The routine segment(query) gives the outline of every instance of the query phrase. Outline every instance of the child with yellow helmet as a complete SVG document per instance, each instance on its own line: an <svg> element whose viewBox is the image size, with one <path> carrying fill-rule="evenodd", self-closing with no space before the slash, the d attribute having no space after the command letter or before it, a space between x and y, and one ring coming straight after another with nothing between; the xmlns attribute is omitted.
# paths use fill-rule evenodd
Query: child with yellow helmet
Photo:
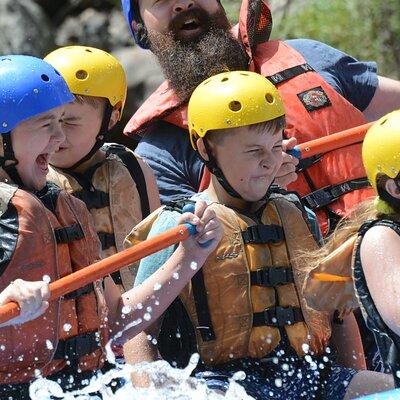
<svg viewBox="0 0 400 400"><path fill-rule="evenodd" d="M172 203L136 227L127 239L133 243L137 238L155 234L176 224L183 206L192 201L205 200L221 222L224 235L214 252L206 259L205 264L166 312L161 326L154 326L137 336L133 341L143 351L125 355L130 362L151 361L158 352L174 365L184 366L192 352L199 352L201 360L195 376L206 380L210 388L226 391L230 378L238 371L245 371L246 377L238 382L256 399L303 399L317 398L342 399L349 395L348 386L353 388L353 380L362 394L357 371L336 365L327 349L331 336L331 315L306 306L301 292L305 280L304 265L296 260L298 251L315 251L318 246L310 230L306 213L297 196L281 189L272 184L282 161L282 136L285 123L285 112L282 100L276 88L261 75L245 71L223 73L207 79L194 90L188 106L188 123L191 142L212 174L209 188L187 200ZM171 255L173 248L141 261L135 283L140 283ZM370 378L374 383L374 389L385 389L381 382L382 376ZM147 344L146 334L157 337L158 347ZM136 384L144 384L139 377L135 377Z"/></svg>
<svg viewBox="0 0 400 400"><path fill-rule="evenodd" d="M153 173L145 163L122 145L110 144L104 145L109 138L109 131L121 118L127 95L127 84L124 70L116 58L104 51L96 48L84 46L70 46L57 49L46 56L45 60L55 67L65 79L71 91L75 96L75 101L66 107L66 114L64 118L64 131L67 138L50 160L51 168L47 178L85 202L92 215L102 247L102 256L107 257L123 249L123 241L131 229L159 205L159 197ZM112 275L114 281L122 290L129 290L133 284L132 272L128 268Z"/></svg>
<svg viewBox="0 0 400 400"><path fill-rule="evenodd" d="M396 387L400 387L400 329L398 309L399 302L397 265L400 253L400 176L400 109L383 117L370 128L365 137L362 149L362 157L367 176L377 196L358 205L349 221L342 221L325 246L318 251L304 256L305 260L310 266L309 276L305 288L305 293L308 303L312 305L318 304L319 309L330 311L336 309L343 314L353 308L360 307L367 325L373 332L383 360L390 368L393 375Z"/></svg>

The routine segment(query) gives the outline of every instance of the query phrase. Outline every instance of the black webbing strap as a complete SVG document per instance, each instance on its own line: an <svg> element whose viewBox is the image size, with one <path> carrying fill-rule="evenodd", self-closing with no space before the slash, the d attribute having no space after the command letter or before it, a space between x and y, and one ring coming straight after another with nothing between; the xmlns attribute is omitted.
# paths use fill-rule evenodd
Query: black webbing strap
<svg viewBox="0 0 400 400"><path fill-rule="evenodd" d="M294 282L294 278L293 273L291 267L268 267L250 272L251 284L252 286L273 287L280 285L283 285Z"/></svg>
<svg viewBox="0 0 400 400"><path fill-rule="evenodd" d="M242 237L245 244L257 244L274 243L278 243L284 240L284 232L282 227L278 225L266 225L260 224L248 227L245 231L242 231Z"/></svg>
<svg viewBox="0 0 400 400"><path fill-rule="evenodd" d="M101 347L98 337L97 332L89 333L73 337L69 339L65 340L60 340L59 342L53 358L56 359L65 359L74 362L78 361L81 356L87 355L92 353Z"/></svg>
<svg viewBox="0 0 400 400"><path fill-rule="evenodd" d="M110 145L107 149L107 153L111 153L117 155L121 160L128 170L133 180L136 184L137 189L139 194L142 214L142 220L150 214L150 206L148 197L147 186L143 171L137 159L134 154L128 151L122 146Z"/></svg>
<svg viewBox="0 0 400 400"><path fill-rule="evenodd" d="M200 332L200 334L204 342L215 340L215 334L213 330L212 324L211 317L208 304L206 291L202 269L200 269L194 276L191 280L196 311L197 313L199 326L195 328Z"/></svg>
<svg viewBox="0 0 400 400"><path fill-rule="evenodd" d="M305 64L300 65L289 68L273 75L266 77L269 80L275 85L277 85L285 81L293 78L300 75L314 70L309 64L305 63Z"/></svg>
<svg viewBox="0 0 400 400"><path fill-rule="evenodd" d="M101 242L102 250L105 250L113 246L116 246L116 243L114 234L112 234L104 232L97 232L100 242Z"/></svg>
<svg viewBox="0 0 400 400"><path fill-rule="evenodd" d="M360 178L345 182L335 185L319 189L301 198L306 206L313 210L317 210L322 208L330 204L335 201L341 196L352 191L369 187L370 185L367 178Z"/></svg>
<svg viewBox="0 0 400 400"><path fill-rule="evenodd" d="M301 309L296 307L285 307L278 306L274 307L271 307L261 312L253 313L253 327L263 326L267 326L282 327L304 321L304 318Z"/></svg>
<svg viewBox="0 0 400 400"><path fill-rule="evenodd" d="M100 209L109 206L109 198L108 194L100 190L95 189L91 190L86 190L84 189L73 193L74 196L84 202L89 210L94 209Z"/></svg>
<svg viewBox="0 0 400 400"><path fill-rule="evenodd" d="M70 299L74 299L81 296L85 295L94 291L94 287L93 283L89 283L89 284L83 287L64 295L64 298L69 300Z"/></svg>
<svg viewBox="0 0 400 400"><path fill-rule="evenodd" d="M77 223L62 228L58 228L54 229L55 238L57 243L60 244L68 243L77 240L84 238L85 236L81 226L79 223Z"/></svg>

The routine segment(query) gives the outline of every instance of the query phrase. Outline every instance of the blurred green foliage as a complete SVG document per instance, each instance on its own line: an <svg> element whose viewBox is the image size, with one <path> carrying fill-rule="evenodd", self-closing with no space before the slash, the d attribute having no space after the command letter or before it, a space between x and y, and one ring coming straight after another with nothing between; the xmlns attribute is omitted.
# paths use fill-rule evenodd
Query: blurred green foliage
<svg viewBox="0 0 400 400"><path fill-rule="evenodd" d="M400 79L400 0L288 0L284 1L272 0L273 5L277 5L278 10L273 13L274 23L272 37L284 39L306 37L321 41L339 49L361 60L375 60L378 64L378 74ZM237 21L241 0L222 0L228 15L232 22Z"/></svg>

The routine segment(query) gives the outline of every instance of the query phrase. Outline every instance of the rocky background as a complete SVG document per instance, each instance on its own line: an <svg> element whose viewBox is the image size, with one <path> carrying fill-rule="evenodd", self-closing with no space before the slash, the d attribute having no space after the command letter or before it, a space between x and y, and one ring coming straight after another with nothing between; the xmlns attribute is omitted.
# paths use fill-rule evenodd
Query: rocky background
<svg viewBox="0 0 400 400"><path fill-rule="evenodd" d="M128 86L128 96L124 118L114 132L118 141L134 146L135 142L127 141L119 135L129 118L140 105L163 80L162 73L156 61L150 52L142 50L135 45L119 5L119 1L78 0L0 0L0 54L25 54L43 57L51 51L58 47L76 44L98 47L112 53L123 65L127 74Z"/></svg>

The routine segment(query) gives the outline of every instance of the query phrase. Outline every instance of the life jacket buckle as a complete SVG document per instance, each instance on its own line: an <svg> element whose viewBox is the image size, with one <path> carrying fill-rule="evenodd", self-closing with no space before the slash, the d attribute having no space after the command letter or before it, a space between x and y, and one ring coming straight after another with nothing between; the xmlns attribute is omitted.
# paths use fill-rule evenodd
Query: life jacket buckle
<svg viewBox="0 0 400 400"><path fill-rule="evenodd" d="M253 326L266 326L283 327L287 325L292 325L296 323L304 321L304 318L301 309L298 307L287 307L277 306L268 308L261 312L253 313Z"/></svg>
<svg viewBox="0 0 400 400"><path fill-rule="evenodd" d="M266 267L255 271L251 271L251 284L256 286L269 287L273 287L290 283L293 283L294 281L293 273L290 267Z"/></svg>

